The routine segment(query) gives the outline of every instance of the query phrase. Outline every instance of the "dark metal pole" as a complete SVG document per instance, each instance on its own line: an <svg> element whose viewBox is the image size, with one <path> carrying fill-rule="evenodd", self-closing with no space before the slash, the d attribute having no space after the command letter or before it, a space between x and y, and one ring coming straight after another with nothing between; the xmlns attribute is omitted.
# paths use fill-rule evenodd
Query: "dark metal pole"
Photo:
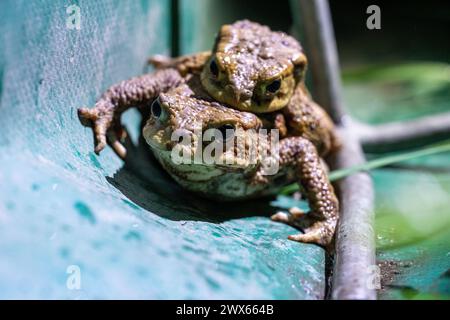
<svg viewBox="0 0 450 320"><path fill-rule="evenodd" d="M373 207L374 197L373 185L370 176L366 173L358 173L341 180L337 183L341 208L339 224L336 234L336 247L331 299L377 299L372 280L376 278L374 230L374 211ZM292 7L296 9L293 14L300 19L299 24L303 32L314 83L314 97L329 113L338 126L341 133L343 145L331 164L335 168L344 168L363 163L365 159L361 146L348 118L342 99L342 89L337 51L328 0L291 0Z"/></svg>
<svg viewBox="0 0 450 320"><path fill-rule="evenodd" d="M396 151L413 147L419 147L425 144L441 140L450 138L450 112L426 116L417 119L406 121L386 123L377 125L368 125L355 122L354 125L358 132L359 138L366 151L373 152L381 152Z"/></svg>
<svg viewBox="0 0 450 320"><path fill-rule="evenodd" d="M299 2L300 18L299 24L303 28L302 32L304 35L309 64L313 74L313 87L314 97L317 102L328 111L330 115L337 124L339 124L346 112L343 106L341 78L336 44L330 11L328 1L324 0L296 0Z"/></svg>

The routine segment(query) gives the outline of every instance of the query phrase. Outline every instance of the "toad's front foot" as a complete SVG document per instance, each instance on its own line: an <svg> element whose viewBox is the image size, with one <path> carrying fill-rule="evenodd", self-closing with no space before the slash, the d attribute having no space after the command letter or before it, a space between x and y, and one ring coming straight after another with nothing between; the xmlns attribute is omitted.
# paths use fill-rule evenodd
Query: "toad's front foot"
<svg viewBox="0 0 450 320"><path fill-rule="evenodd" d="M278 212L270 217L274 221L281 222L302 229L305 233L287 236L289 240L306 243L314 243L323 246L328 246L332 242L334 233L335 231L336 223L335 219L327 220L322 220L313 213L306 214L300 210L294 208L290 210L290 214L283 212Z"/></svg>
<svg viewBox="0 0 450 320"><path fill-rule="evenodd" d="M339 211L339 204L333 188L328 178L326 171L314 145L310 141L300 137L289 137L281 140L279 149L280 161L280 166L291 167L297 174L298 182L304 191L304 195L308 201L311 213L305 214L299 210L292 211L290 216L280 213L272 217L273 220L284 222L303 229L305 233L303 234L288 236L291 240L308 243L315 243L327 247L332 244L334 232L336 227Z"/></svg>
<svg viewBox="0 0 450 320"><path fill-rule="evenodd" d="M108 142L119 157L125 158L126 154L126 150L121 142L126 134L120 120L121 114L132 107L146 108L161 93L177 87L184 83L184 78L180 75L178 71L171 69L163 69L150 74L147 74L124 81L110 87L96 103L94 108L90 109L86 108L82 108L78 109L78 115L82 124L93 128L95 140L95 152L98 154L103 150Z"/></svg>
<svg viewBox="0 0 450 320"><path fill-rule="evenodd" d="M96 108L92 109L84 108L78 108L78 115L81 123L86 126L93 128L95 141L95 151L97 155L104 149L108 141L111 146L118 156L124 159L126 155L126 150L120 141L126 137L126 132L118 120L113 118L113 109L108 109Z"/></svg>

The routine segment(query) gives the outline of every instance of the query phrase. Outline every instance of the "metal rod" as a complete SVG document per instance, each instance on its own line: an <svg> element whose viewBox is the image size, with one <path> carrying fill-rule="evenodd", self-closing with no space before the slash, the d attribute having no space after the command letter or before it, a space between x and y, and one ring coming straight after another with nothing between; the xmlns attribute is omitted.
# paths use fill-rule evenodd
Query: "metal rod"
<svg viewBox="0 0 450 320"><path fill-rule="evenodd" d="M372 182L370 176L365 173L359 173L341 180L337 183L341 207L340 218L336 234L336 245L331 294L331 299L376 299L376 292L372 286L371 278L375 263L374 218L374 194ZM300 18L298 25L302 27L313 77L315 100L325 108L338 125L342 138L343 146L331 162L332 167L338 169L360 164L366 161L359 141L348 119L342 99L342 89L338 59L329 5L327 0L291 0L292 8L300 8L294 12L294 18Z"/></svg>
<svg viewBox="0 0 450 320"><path fill-rule="evenodd" d="M375 288L377 283L372 282L377 280L375 256L374 206L374 192L372 180L368 173L358 173L341 180L337 184L340 200L341 212L336 237L336 249L332 285L332 299L376 299L376 293ZM343 141L342 148L334 159L333 168L345 168L365 163L365 158L360 144L353 129L345 126L340 128Z"/></svg>
<svg viewBox="0 0 450 320"><path fill-rule="evenodd" d="M396 151L403 149L422 146L428 143L450 138L450 112L445 112L434 115L426 116L418 119L380 124L376 125L369 125L357 122L354 122L354 126L357 132L364 149L370 152L377 152Z"/></svg>
<svg viewBox="0 0 450 320"><path fill-rule="evenodd" d="M296 0L299 2L300 18L299 24L303 29L306 49L310 67L313 74L313 91L315 100L323 107L324 107L336 123L340 124L343 116L346 114L343 104L340 71L336 44L330 11L328 1L324 0Z"/></svg>

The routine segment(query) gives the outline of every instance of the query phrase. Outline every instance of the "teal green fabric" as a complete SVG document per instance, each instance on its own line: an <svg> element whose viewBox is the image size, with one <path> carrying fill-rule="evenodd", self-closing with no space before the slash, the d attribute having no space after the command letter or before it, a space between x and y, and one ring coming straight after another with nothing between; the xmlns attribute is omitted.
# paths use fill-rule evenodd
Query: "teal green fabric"
<svg viewBox="0 0 450 320"><path fill-rule="evenodd" d="M157 53L169 54L171 41L170 1L21 1L0 3L0 278L0 298L45 298L49 299L132 298L235 298L278 299L297 298L314 299L323 297L325 280L324 253L320 247L289 242L285 237L299 231L287 226L271 222L267 215L275 211L268 200L233 206L209 202L184 192L152 160L145 145L139 143L139 116L133 110L124 115L125 123L130 130L135 147L130 146L130 157L125 165L108 147L99 157L93 153L93 139L91 130L80 126L75 109L81 106L92 106L101 93L113 83L143 73L147 56ZM66 28L66 7L76 3L81 9L81 30ZM75 274L80 282L74 288L72 280Z"/></svg>

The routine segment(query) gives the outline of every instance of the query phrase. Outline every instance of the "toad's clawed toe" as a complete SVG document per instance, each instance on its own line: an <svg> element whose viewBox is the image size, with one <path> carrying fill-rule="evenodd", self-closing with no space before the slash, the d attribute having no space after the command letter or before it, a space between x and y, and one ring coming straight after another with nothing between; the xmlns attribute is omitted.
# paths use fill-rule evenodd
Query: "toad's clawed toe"
<svg viewBox="0 0 450 320"><path fill-rule="evenodd" d="M294 208L289 209L289 213L287 213L280 211L275 214L271 216L271 220L274 221L285 223L294 226L304 226L304 222L303 224L302 221L305 216L305 212L298 208L294 207Z"/></svg>
<svg viewBox="0 0 450 320"><path fill-rule="evenodd" d="M303 234L292 235L288 236L289 240L306 243L314 243L323 246L328 246L332 242L334 233L335 225L325 221L318 221L309 228L304 229L305 233Z"/></svg>
<svg viewBox="0 0 450 320"><path fill-rule="evenodd" d="M284 212L279 211L271 216L271 220L274 221L286 223L288 223L290 222L289 218L289 214L288 214Z"/></svg>
<svg viewBox="0 0 450 320"><path fill-rule="evenodd" d="M273 221L285 223L294 227L299 228L305 232L304 234L289 235L288 239L291 240L304 243L314 243L323 246L329 245L332 241L336 223L334 220L325 220L321 219L315 214L311 212L307 214L300 210L289 210L290 214L283 212L278 212L270 217Z"/></svg>
<svg viewBox="0 0 450 320"><path fill-rule="evenodd" d="M322 240L321 236L319 232L310 232L308 233L303 234L289 235L288 238L289 240L306 243L314 243L321 244Z"/></svg>
<svg viewBox="0 0 450 320"><path fill-rule="evenodd" d="M304 229L309 227L316 221L312 214L307 214L303 211L297 208L291 208L288 213L282 212L278 212L271 216L272 221L280 222L285 223L294 227Z"/></svg>

